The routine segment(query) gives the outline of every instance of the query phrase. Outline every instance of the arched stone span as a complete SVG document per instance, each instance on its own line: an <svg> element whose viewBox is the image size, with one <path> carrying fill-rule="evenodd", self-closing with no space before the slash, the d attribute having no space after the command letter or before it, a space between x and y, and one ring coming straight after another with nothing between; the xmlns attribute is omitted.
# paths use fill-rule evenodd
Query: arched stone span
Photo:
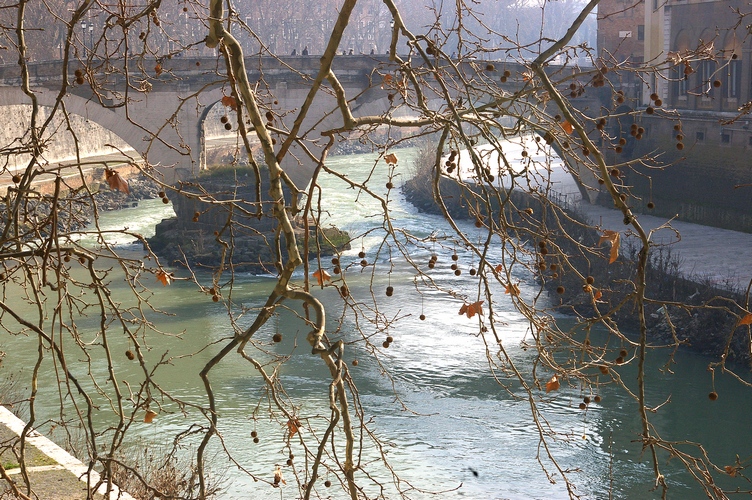
<svg viewBox="0 0 752 500"><path fill-rule="evenodd" d="M203 152L205 147L203 124L210 109L228 92L226 79L212 70L201 69L216 67L216 59L175 58L163 61L161 74L148 78L149 92L133 91L134 80L129 84L128 106L102 106L87 84L71 86L64 100L69 111L87 118L114 132L163 174L167 182L197 174L205 165ZM279 129L289 129L310 88L310 77L300 77L315 74L319 68L317 57L291 57L282 59L270 58L248 60L249 80L267 85L270 96L268 106L275 115ZM316 96L299 133L306 136L305 141L296 141L283 161L283 166L292 180L302 189L308 184L316 166L316 159L326 142L318 130L340 128L344 125L332 92L321 91ZM394 111L387 97L388 91L381 88L381 78L373 69L379 65L384 73L394 69L385 56L347 56L335 58L334 69L349 99L354 99L353 112L355 116L380 115ZM31 64L33 81L40 104L53 105L58 94L56 87L60 74L57 64ZM18 76L13 73L14 66L0 67L0 82L10 83L14 87L0 87L0 104L29 104L29 99L18 88ZM109 88L120 93L121 103L127 85L118 75L107 75ZM500 65L516 74L525 68L513 64ZM143 70L134 67L132 74L143 76ZM109 104L108 94L104 93L105 104ZM483 78L496 77L484 73ZM76 69L72 64L69 74ZM466 71L476 71L471 66Z"/></svg>

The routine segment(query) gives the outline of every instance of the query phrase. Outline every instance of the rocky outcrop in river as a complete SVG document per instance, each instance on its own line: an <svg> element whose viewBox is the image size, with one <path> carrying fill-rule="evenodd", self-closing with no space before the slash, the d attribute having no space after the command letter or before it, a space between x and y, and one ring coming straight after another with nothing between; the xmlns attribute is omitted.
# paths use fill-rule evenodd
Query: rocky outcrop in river
<svg viewBox="0 0 752 500"><path fill-rule="evenodd" d="M174 186L176 193L171 197L176 217L164 220L157 225L155 236L149 239L149 244L154 252L169 265L178 265L212 269L222 268L261 273L278 273L275 267L274 240L276 221L271 215L271 203L268 199L268 184L261 184L262 210L259 209L255 172L249 167L220 167L190 181L181 182ZM319 238L322 254L331 254L336 250L349 249L350 235L333 227L326 228L311 226L309 230L310 248L316 250L315 237ZM295 227L299 243L303 240L305 228L299 224Z"/></svg>

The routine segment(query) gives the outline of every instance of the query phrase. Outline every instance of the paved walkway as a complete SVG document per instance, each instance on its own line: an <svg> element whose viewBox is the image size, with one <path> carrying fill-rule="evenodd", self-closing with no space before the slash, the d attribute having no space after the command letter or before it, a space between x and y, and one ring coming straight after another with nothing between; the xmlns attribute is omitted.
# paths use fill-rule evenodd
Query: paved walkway
<svg viewBox="0 0 752 500"><path fill-rule="evenodd" d="M637 219L646 231L656 230L652 236L652 240L671 249L672 255L678 257L681 271L688 277L693 276L706 278L720 286L728 284L743 289L748 287L752 278L752 234L707 226L641 214L637 214ZM622 248L626 248L631 238L636 242L636 237L623 222L623 216L620 211L590 204L582 199L573 178L565 172L561 171L552 175L555 190L565 195L566 200L571 203L595 225L607 230L619 231L622 236ZM750 210L752 210L752 196L750 196Z"/></svg>
<svg viewBox="0 0 752 500"><path fill-rule="evenodd" d="M44 500L84 500L92 497L87 497L87 466L45 437L33 430L27 437L25 460L32 491L30 498ZM14 452L18 450L18 442L26 424L4 407L0 405L0 460L9 478L13 480L22 494L27 494L21 474L18 459ZM7 481L0 479L0 498L15 498ZM110 500L135 500L128 494L116 488L110 493ZM105 488L104 484L93 498L97 500L105 500ZM93 484L99 480L99 474L92 472L89 480Z"/></svg>

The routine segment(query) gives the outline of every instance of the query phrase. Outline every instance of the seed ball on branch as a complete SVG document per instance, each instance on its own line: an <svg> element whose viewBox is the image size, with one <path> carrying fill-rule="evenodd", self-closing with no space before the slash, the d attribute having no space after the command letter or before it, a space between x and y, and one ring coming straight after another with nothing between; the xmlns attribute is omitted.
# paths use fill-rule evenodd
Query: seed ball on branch
<svg viewBox="0 0 752 500"><path fill-rule="evenodd" d="M278 343L282 341L282 334L278 332L273 335L272 340L276 343Z"/></svg>
<svg viewBox="0 0 752 500"><path fill-rule="evenodd" d="M388 286L386 289L386 294L389 298L390 297L393 295L394 289L392 286Z"/></svg>

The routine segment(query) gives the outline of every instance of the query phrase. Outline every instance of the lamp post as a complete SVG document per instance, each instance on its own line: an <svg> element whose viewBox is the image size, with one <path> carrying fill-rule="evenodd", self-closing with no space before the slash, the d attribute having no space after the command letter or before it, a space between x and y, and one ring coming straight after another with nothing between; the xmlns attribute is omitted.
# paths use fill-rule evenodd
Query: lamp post
<svg viewBox="0 0 752 500"><path fill-rule="evenodd" d="M86 21L82 21L81 23L82 31L82 42L84 49L84 57L86 57L87 50L86 41L86 33L87 25Z"/></svg>

